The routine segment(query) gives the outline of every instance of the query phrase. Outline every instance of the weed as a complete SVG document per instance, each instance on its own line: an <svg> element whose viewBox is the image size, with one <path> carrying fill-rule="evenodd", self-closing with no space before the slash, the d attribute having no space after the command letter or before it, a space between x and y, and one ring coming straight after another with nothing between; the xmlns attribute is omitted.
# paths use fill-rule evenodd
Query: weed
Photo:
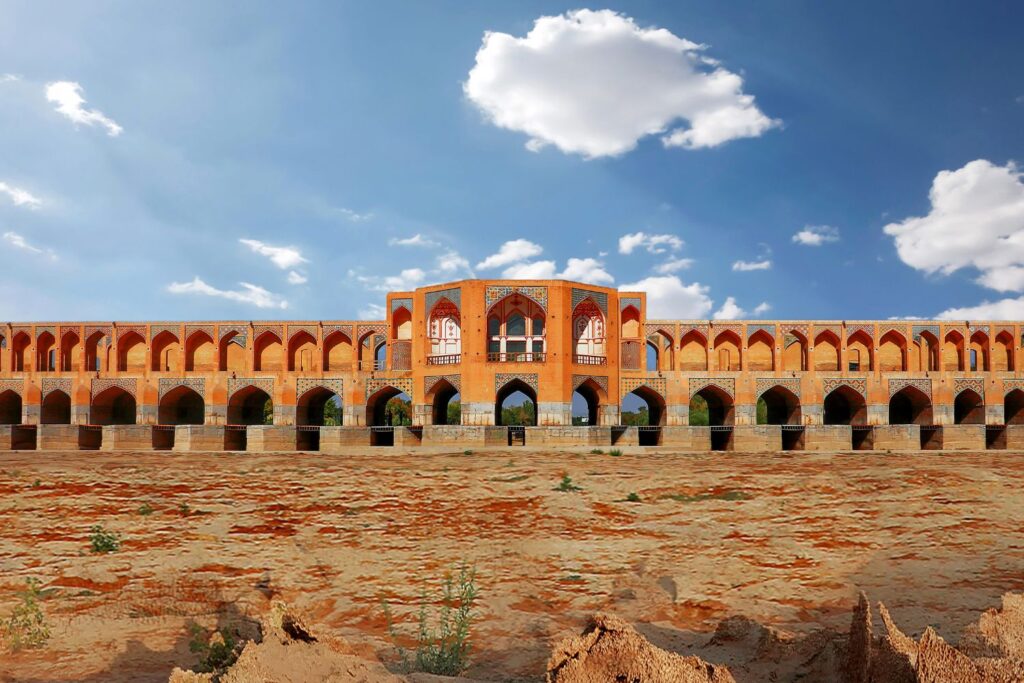
<svg viewBox="0 0 1024 683"><path fill-rule="evenodd" d="M685 494L669 494L661 497L685 503L706 501L711 500L738 501L752 499L751 495L741 490L732 489L713 493Z"/></svg>
<svg viewBox="0 0 1024 683"><path fill-rule="evenodd" d="M154 509L148 502L146 502L139 506L136 513L143 516L147 516L153 513Z"/></svg>
<svg viewBox="0 0 1024 683"><path fill-rule="evenodd" d="M27 578L25 590L19 593L20 603L16 605L7 620L0 624L0 630L9 649L15 651L24 648L40 648L46 643L50 636L50 631L45 622L44 616L39 605L40 599L45 597L53 590L45 591L40 589L40 580L33 578Z"/></svg>
<svg viewBox="0 0 1024 683"><path fill-rule="evenodd" d="M465 671L469 664L471 622L474 615L473 607L479 593L475 585L475 570L462 563L457 578L450 572L446 573L442 586L441 605L433 619L428 616L427 599L424 593L419 613L416 649L413 655L397 644L399 635L394 625L389 607L384 603L384 611L390 635L395 642L405 671L419 671L438 675L455 676Z"/></svg>
<svg viewBox="0 0 1024 683"><path fill-rule="evenodd" d="M590 450L591 455L592 454L604 454L604 450L597 448Z"/></svg>
<svg viewBox="0 0 1024 683"><path fill-rule="evenodd" d="M568 474L564 474L560 483L554 490L562 492L573 492L582 490L582 488L574 484L571 478Z"/></svg>
<svg viewBox="0 0 1024 683"><path fill-rule="evenodd" d="M188 517L191 513L191 508L187 502L181 502L178 507L179 513L184 517Z"/></svg>
<svg viewBox="0 0 1024 683"><path fill-rule="evenodd" d="M631 492L627 495L626 500L628 502L642 502L641 497L635 492Z"/></svg>
<svg viewBox="0 0 1024 683"><path fill-rule="evenodd" d="M209 635L197 624L193 622L188 626L192 636L189 643L189 650L200 657L194 669L197 673L213 673L215 680L236 662L239 653L236 649L236 642L229 632L225 629L218 630Z"/></svg>
<svg viewBox="0 0 1024 683"><path fill-rule="evenodd" d="M107 531L100 525L95 525L90 528L90 540L91 548L93 553L112 553L120 550L120 538L112 532Z"/></svg>
<svg viewBox="0 0 1024 683"><path fill-rule="evenodd" d="M32 488L37 488L41 486L41 480L37 479L32 483Z"/></svg>
<svg viewBox="0 0 1024 683"><path fill-rule="evenodd" d="M564 581L569 582L585 582L582 576L574 573L569 575L565 577Z"/></svg>
<svg viewBox="0 0 1024 683"><path fill-rule="evenodd" d="M473 454L473 451L468 449L463 451L463 455L465 456L469 456Z"/></svg>
<svg viewBox="0 0 1024 683"><path fill-rule="evenodd" d="M610 456L615 457L619 457L623 455L623 453L621 449L611 449L608 453Z"/></svg>

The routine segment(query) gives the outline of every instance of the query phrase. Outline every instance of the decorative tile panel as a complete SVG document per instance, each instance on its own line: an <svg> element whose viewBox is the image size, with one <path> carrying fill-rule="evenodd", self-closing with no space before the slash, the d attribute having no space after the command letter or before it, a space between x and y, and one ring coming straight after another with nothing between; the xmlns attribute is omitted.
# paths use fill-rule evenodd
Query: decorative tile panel
<svg viewBox="0 0 1024 683"><path fill-rule="evenodd" d="M931 380L924 378L892 378L888 380L889 396L890 398L903 389L909 386L914 387L926 394L930 399L931 395Z"/></svg>
<svg viewBox="0 0 1024 683"><path fill-rule="evenodd" d="M111 326L85 326L84 331L85 339L88 339L97 333L99 333L108 338L112 335Z"/></svg>
<svg viewBox="0 0 1024 683"><path fill-rule="evenodd" d="M24 380L18 379L10 379L6 380L0 380L0 394L11 391L21 396L23 395Z"/></svg>
<svg viewBox="0 0 1024 683"><path fill-rule="evenodd" d="M260 389L267 393L270 397L274 397L274 386L275 382L273 377L259 377L257 378L229 378L227 382L227 392L229 401L234 394L243 389L250 386Z"/></svg>
<svg viewBox="0 0 1024 683"><path fill-rule="evenodd" d="M724 323L722 324L714 323L712 328L715 336L727 331L732 332L742 339L743 331L743 324L736 324Z"/></svg>
<svg viewBox="0 0 1024 683"><path fill-rule="evenodd" d="M360 340L368 333L373 333L379 335L385 335L387 331L387 327L386 323L375 323L371 324L359 324L357 330L357 335Z"/></svg>
<svg viewBox="0 0 1024 683"><path fill-rule="evenodd" d="M351 342L353 331L353 326L350 324L331 324L323 326L323 335L325 340L330 335L336 332L339 332L345 335Z"/></svg>
<svg viewBox="0 0 1024 683"><path fill-rule="evenodd" d="M841 325L814 325L814 331L815 337L817 337L824 332L830 332L840 339L842 338L842 329Z"/></svg>
<svg viewBox="0 0 1024 683"><path fill-rule="evenodd" d="M735 398L735 378L692 377L688 380L689 396L691 400L698 392L707 387L714 386L728 394L731 398Z"/></svg>
<svg viewBox="0 0 1024 683"><path fill-rule="evenodd" d="M43 334L48 332L52 336L55 338L57 337L57 331L55 326L37 326L35 329L37 339Z"/></svg>
<svg viewBox="0 0 1024 683"><path fill-rule="evenodd" d="M395 298L391 300L391 313L394 313L399 307L405 307L411 315L413 307L413 298Z"/></svg>
<svg viewBox="0 0 1024 683"><path fill-rule="evenodd" d="M79 328L76 326L62 326L60 329L60 337L63 344L63 339L68 335L73 333L77 335Z"/></svg>
<svg viewBox="0 0 1024 683"><path fill-rule="evenodd" d="M150 340L154 339L163 332L170 332L177 340L180 334L180 325L162 324L158 325L150 325Z"/></svg>
<svg viewBox="0 0 1024 683"><path fill-rule="evenodd" d="M640 311L642 307L640 297L620 297L619 301L620 305L620 312L626 308L632 306L638 311Z"/></svg>
<svg viewBox="0 0 1024 683"><path fill-rule="evenodd" d="M343 397L343 378L339 377L327 377L323 378L298 378L296 382L296 397L300 398L312 389L320 387L332 392L340 397Z"/></svg>
<svg viewBox="0 0 1024 683"><path fill-rule="evenodd" d="M120 326L117 327L117 341L119 342L127 335L131 333L136 333L145 340L147 332L145 325L130 325Z"/></svg>
<svg viewBox="0 0 1024 683"><path fill-rule="evenodd" d="M941 338L940 325L914 325L912 328L912 334L914 341L918 341L921 337L922 333L927 332L933 335L937 339Z"/></svg>
<svg viewBox="0 0 1024 683"><path fill-rule="evenodd" d="M497 373L495 376L495 393L510 382L517 379L520 380L536 391L538 390L538 374L510 373Z"/></svg>
<svg viewBox="0 0 1024 683"><path fill-rule="evenodd" d="M387 387L391 387L403 392L411 398L413 395L413 380L410 378L396 378L392 379L380 378L369 378L365 380L365 393L367 399L382 389Z"/></svg>
<svg viewBox="0 0 1024 683"><path fill-rule="evenodd" d="M1020 390L1024 391L1024 379L1008 379L1003 381L1004 392L1008 393L1014 390Z"/></svg>
<svg viewBox="0 0 1024 683"><path fill-rule="evenodd" d="M887 333L893 331L897 332L900 336L905 338L906 332L906 324L896 323L888 323L884 324L880 324L878 331L879 339Z"/></svg>
<svg viewBox="0 0 1024 683"><path fill-rule="evenodd" d="M674 324L656 321L654 322L647 322L645 325L645 333L646 337L659 333L659 332L665 336L671 341L674 336Z"/></svg>
<svg viewBox="0 0 1024 683"><path fill-rule="evenodd" d="M578 375L574 374L572 377L572 385L574 391L580 387L586 381L591 380L597 384L603 391L608 392L608 376Z"/></svg>
<svg viewBox="0 0 1024 683"><path fill-rule="evenodd" d="M243 338L247 337L248 331L248 327L243 325L230 325L226 326L222 325L219 329L219 341L221 341L227 336L232 333L235 333Z"/></svg>
<svg viewBox="0 0 1024 683"><path fill-rule="evenodd" d="M316 325L289 325L288 330L288 339L289 343L298 333L305 332L311 336L315 341L317 338L317 334L318 330Z"/></svg>
<svg viewBox="0 0 1024 683"><path fill-rule="evenodd" d="M756 378L756 395L759 397L767 391L776 386L780 386L788 390L798 397L801 397L801 382L799 378Z"/></svg>
<svg viewBox="0 0 1024 683"><path fill-rule="evenodd" d="M971 377L973 378L964 377L964 378L954 378L954 396L958 395L963 391L970 388L980 396L984 397L985 393L985 381L983 377Z"/></svg>
<svg viewBox="0 0 1024 683"><path fill-rule="evenodd" d="M681 324L679 333L681 338L693 331L697 331L699 333L706 339L707 339L709 327L707 324L693 323L689 323L685 324Z"/></svg>
<svg viewBox="0 0 1024 683"><path fill-rule="evenodd" d="M822 395L827 396L841 386L846 386L860 394L866 398L867 386L867 380L862 378L829 377L823 380L822 385Z"/></svg>
<svg viewBox="0 0 1024 683"><path fill-rule="evenodd" d="M802 336L805 340L809 335L809 326L805 324L799 325L785 325L783 329L787 332L787 337L793 337L797 335Z"/></svg>
<svg viewBox="0 0 1024 683"><path fill-rule="evenodd" d="M607 294L603 292L595 292L577 288L572 288L571 295L573 311L583 300L589 297L593 300L607 319L608 313L607 298Z"/></svg>
<svg viewBox="0 0 1024 683"><path fill-rule="evenodd" d="M182 386L190 388L201 396L205 398L205 379L197 377L190 377L186 378L159 378L158 391L159 399L163 399L166 394L176 388Z"/></svg>
<svg viewBox="0 0 1024 683"><path fill-rule="evenodd" d="M427 310L428 318L430 312L438 301L442 299L447 299L453 303L457 309L461 310L461 288L452 288L430 292L425 293L425 305Z"/></svg>
<svg viewBox="0 0 1024 683"><path fill-rule="evenodd" d="M847 325L847 337L848 339L855 334L859 332L864 332L869 338L873 339L874 331L874 325L868 324L854 324L850 325Z"/></svg>
<svg viewBox="0 0 1024 683"><path fill-rule="evenodd" d="M748 340L754 334L762 330L766 332L774 339L777 333L777 326L773 324L753 324L747 326L747 332Z"/></svg>
<svg viewBox="0 0 1024 683"><path fill-rule="evenodd" d="M988 325L971 325L969 328L969 332L972 334L976 332L981 332L987 335L989 334L990 326Z"/></svg>
<svg viewBox="0 0 1024 683"><path fill-rule="evenodd" d="M41 389L42 397L44 398L53 391L61 391L70 397L72 393L72 380L69 378L47 378L43 377L41 384Z"/></svg>
<svg viewBox="0 0 1024 683"><path fill-rule="evenodd" d="M283 325L279 324L258 324L253 326L253 333L254 339L258 339L264 333L269 332L275 335L279 341L284 341Z"/></svg>
<svg viewBox="0 0 1024 683"><path fill-rule="evenodd" d="M663 399L667 399L667 382L665 378L661 377L643 377L639 378L620 378L620 396L624 397L639 388L646 387L658 393Z"/></svg>
<svg viewBox="0 0 1024 683"><path fill-rule="evenodd" d="M453 386L456 390L461 391L461 379L459 374L452 374L450 375L446 375L426 376L424 379L424 393L425 395L429 394L437 383L441 381L446 381Z"/></svg>
<svg viewBox="0 0 1024 683"><path fill-rule="evenodd" d="M185 336L186 340L190 339L193 334L201 332L209 336L211 340L214 338L214 329L213 325L186 325L185 332Z"/></svg>
<svg viewBox="0 0 1024 683"><path fill-rule="evenodd" d="M548 295L547 288L542 286L528 286L518 285L516 286L488 286L485 290L485 308L489 310L493 304L510 295L518 293L532 300L546 311L548 303Z"/></svg>
<svg viewBox="0 0 1024 683"><path fill-rule="evenodd" d="M112 387L120 388L137 399L137 388L138 378L130 378L120 377L118 378L112 378L92 379L91 386L91 394L92 398Z"/></svg>

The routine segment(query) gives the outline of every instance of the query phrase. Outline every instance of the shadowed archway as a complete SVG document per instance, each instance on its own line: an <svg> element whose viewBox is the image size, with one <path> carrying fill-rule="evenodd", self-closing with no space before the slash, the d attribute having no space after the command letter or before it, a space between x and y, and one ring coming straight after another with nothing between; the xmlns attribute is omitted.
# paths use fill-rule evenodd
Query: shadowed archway
<svg viewBox="0 0 1024 683"><path fill-rule="evenodd" d="M71 420L71 401L69 395L60 390L52 390L44 398L41 405L41 411L40 420L42 424L70 424Z"/></svg>
<svg viewBox="0 0 1024 683"><path fill-rule="evenodd" d="M705 421L699 417L694 421L694 416L700 416L706 409L706 426L716 426L733 425L735 421L733 399L727 392L715 385L707 385L694 394L690 402L690 424L696 426L705 426L698 423Z"/></svg>
<svg viewBox="0 0 1024 683"><path fill-rule="evenodd" d="M162 425L202 425L205 421L205 401L195 390L185 386L179 386L166 393L160 401L158 411L158 423Z"/></svg>
<svg viewBox="0 0 1024 683"><path fill-rule="evenodd" d="M760 399L764 401L766 407L765 420L764 424L775 425L801 425L802 414L800 400L791 390L780 385L775 385L761 394Z"/></svg>
<svg viewBox="0 0 1024 683"><path fill-rule="evenodd" d="M956 396L954 403L954 424L985 424L985 408L984 401L978 393L971 389L965 389Z"/></svg>
<svg viewBox="0 0 1024 683"><path fill-rule="evenodd" d="M19 394L12 390L8 390L0 393L0 424L9 425L22 423L22 400Z"/></svg>
<svg viewBox="0 0 1024 683"><path fill-rule="evenodd" d="M118 387L110 387L93 397L90 414L90 423L97 425L131 425L136 424L136 399L128 392Z"/></svg>
<svg viewBox="0 0 1024 683"><path fill-rule="evenodd" d="M866 402L862 394L848 386L843 385L836 388L825 397L823 421L825 425L867 425L867 419Z"/></svg>
<svg viewBox="0 0 1024 683"><path fill-rule="evenodd" d="M535 390L522 380L517 378L508 382L497 392L495 400L495 425L524 424L532 426L537 425L537 398ZM505 407L512 408L516 406L523 406L523 410L518 411L522 419L514 422L507 421L505 413ZM525 408L526 402L532 403L532 411Z"/></svg>
<svg viewBox="0 0 1024 683"><path fill-rule="evenodd" d="M459 413L459 420L455 422L455 415L448 409L452 401L460 397L460 392L456 387L446 380L439 380L432 388L429 398L431 403L432 425L461 424L461 409ZM450 415L452 419L448 420Z"/></svg>
<svg viewBox="0 0 1024 683"><path fill-rule="evenodd" d="M342 420L341 399L336 393L322 386L318 386L307 391L298 399L296 409L296 424L300 426L310 425L315 426L342 426Z"/></svg>
<svg viewBox="0 0 1024 683"><path fill-rule="evenodd" d="M266 425L273 424L273 403L269 394L265 391L254 386L249 385L233 394L229 400L227 408L228 424L237 425Z"/></svg>
<svg viewBox="0 0 1024 683"><path fill-rule="evenodd" d="M914 386L906 386L891 397L889 404L889 424L896 425L904 424L931 425L933 418L932 404L928 396Z"/></svg>

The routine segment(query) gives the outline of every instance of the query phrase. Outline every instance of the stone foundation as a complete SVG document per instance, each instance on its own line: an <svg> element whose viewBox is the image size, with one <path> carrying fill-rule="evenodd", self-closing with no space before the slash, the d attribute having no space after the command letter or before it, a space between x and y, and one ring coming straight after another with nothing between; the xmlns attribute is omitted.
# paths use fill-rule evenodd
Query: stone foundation
<svg viewBox="0 0 1024 683"><path fill-rule="evenodd" d="M782 450L782 439L780 425L736 425L733 431L733 443L732 450L738 452L776 452Z"/></svg>
<svg viewBox="0 0 1024 683"><path fill-rule="evenodd" d="M874 427L873 450L908 451L916 451L921 450L920 437L920 427L916 425L878 425Z"/></svg>
<svg viewBox="0 0 1024 683"><path fill-rule="evenodd" d="M672 426L666 426L661 429L660 445L684 451L709 451L711 447L710 429L706 427Z"/></svg>
<svg viewBox="0 0 1024 683"><path fill-rule="evenodd" d="M102 441L101 450L108 451L123 451L128 450L149 451L153 450L152 431L152 425L109 425L102 427Z"/></svg>
<svg viewBox="0 0 1024 683"><path fill-rule="evenodd" d="M248 426L246 432L247 444L246 451L252 452L296 451L296 429L292 426L261 426Z"/></svg>
<svg viewBox="0 0 1024 683"><path fill-rule="evenodd" d="M847 451L852 450L852 431L849 425L807 425L804 431L804 450L811 451Z"/></svg>
<svg viewBox="0 0 1024 683"><path fill-rule="evenodd" d="M81 445L80 438L80 427L76 425L52 424L46 424L38 426L37 447L41 450L79 450Z"/></svg>
<svg viewBox="0 0 1024 683"><path fill-rule="evenodd" d="M174 451L185 452L202 452L206 451L219 452L225 450L224 427L215 425L180 425L175 427Z"/></svg>
<svg viewBox="0 0 1024 683"><path fill-rule="evenodd" d="M330 454L342 454L350 450L361 447L366 448L370 443L370 428L362 427L336 426L338 427L320 427L320 452Z"/></svg>
<svg viewBox="0 0 1024 683"><path fill-rule="evenodd" d="M985 425L947 425L943 427L943 435L942 450L982 451L986 449L986 432Z"/></svg>

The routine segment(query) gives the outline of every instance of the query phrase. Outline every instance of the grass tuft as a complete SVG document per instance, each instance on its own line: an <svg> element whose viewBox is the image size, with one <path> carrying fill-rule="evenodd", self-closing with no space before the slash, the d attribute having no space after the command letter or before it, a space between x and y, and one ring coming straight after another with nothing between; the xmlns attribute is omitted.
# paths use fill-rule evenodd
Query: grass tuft
<svg viewBox="0 0 1024 683"><path fill-rule="evenodd" d="M149 516L154 512L154 508L146 501L137 508L137 514L144 516Z"/></svg>
<svg viewBox="0 0 1024 683"><path fill-rule="evenodd" d="M562 492L574 492L582 490L582 488L574 484L571 478L568 474L564 474L558 486L554 490Z"/></svg>
<svg viewBox="0 0 1024 683"><path fill-rule="evenodd" d="M623 453L621 449L611 449L608 453L610 456L615 457L619 457L623 455Z"/></svg>
<svg viewBox="0 0 1024 683"><path fill-rule="evenodd" d="M39 604L40 600L48 595L53 589L45 590L40 589L40 580L33 578L27 578L25 590L19 593L20 602L15 606L10 615L0 626L0 631L7 646L12 652L22 649L37 649L43 647L50 637L50 632Z"/></svg>
<svg viewBox="0 0 1024 683"><path fill-rule="evenodd" d="M93 553L110 553L117 552L120 548L121 542L119 536L106 530L100 525L95 525L90 528L90 544Z"/></svg>

